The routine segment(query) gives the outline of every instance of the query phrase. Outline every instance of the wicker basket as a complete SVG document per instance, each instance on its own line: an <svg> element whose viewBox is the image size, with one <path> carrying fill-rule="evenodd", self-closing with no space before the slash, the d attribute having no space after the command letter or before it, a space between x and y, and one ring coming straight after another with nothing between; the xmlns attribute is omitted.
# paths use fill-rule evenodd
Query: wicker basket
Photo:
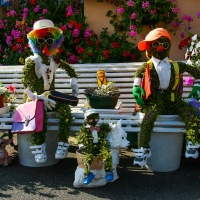
<svg viewBox="0 0 200 200"><path fill-rule="evenodd" d="M98 155L96 156L95 156L92 163L90 167L91 170L101 170L103 167L103 162L102 158ZM84 168L84 164L85 158L84 151L82 149L78 149L76 152L77 159L78 165L80 168Z"/></svg>
<svg viewBox="0 0 200 200"><path fill-rule="evenodd" d="M120 96L87 96L87 99L89 104L91 108L98 109L114 109L117 104L118 100L118 97Z"/></svg>

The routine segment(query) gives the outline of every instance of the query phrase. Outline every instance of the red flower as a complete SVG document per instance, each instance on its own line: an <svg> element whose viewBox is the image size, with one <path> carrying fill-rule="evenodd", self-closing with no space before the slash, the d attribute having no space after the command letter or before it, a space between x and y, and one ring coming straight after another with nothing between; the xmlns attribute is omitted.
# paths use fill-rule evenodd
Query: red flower
<svg viewBox="0 0 200 200"><path fill-rule="evenodd" d="M111 48L119 48L120 46L121 45L117 42L113 42L111 45Z"/></svg>
<svg viewBox="0 0 200 200"><path fill-rule="evenodd" d="M84 52L84 48L80 48L79 47L78 52L79 55L83 53Z"/></svg>
<svg viewBox="0 0 200 200"><path fill-rule="evenodd" d="M74 27L77 29L81 30L82 28L82 24L81 23L77 23L77 25L76 23Z"/></svg>
<svg viewBox="0 0 200 200"><path fill-rule="evenodd" d="M110 58L110 51L108 50L104 50L103 53L104 58L106 58L106 59Z"/></svg>
<svg viewBox="0 0 200 200"><path fill-rule="evenodd" d="M15 87L13 85L9 85L8 88L9 92L15 92Z"/></svg>
<svg viewBox="0 0 200 200"><path fill-rule="evenodd" d="M74 41L75 45L76 44L80 42L80 38L76 38Z"/></svg>
<svg viewBox="0 0 200 200"><path fill-rule="evenodd" d="M24 42L24 38L18 38L17 41L19 43L23 43Z"/></svg>
<svg viewBox="0 0 200 200"><path fill-rule="evenodd" d="M60 53L64 52L64 49L62 48L58 48L58 53Z"/></svg>
<svg viewBox="0 0 200 200"><path fill-rule="evenodd" d="M18 50L18 47L17 46L13 46L13 50L16 51Z"/></svg>
<svg viewBox="0 0 200 200"><path fill-rule="evenodd" d="M126 50L124 50L122 54L124 58L125 56L125 58L128 57L130 55L130 51Z"/></svg>

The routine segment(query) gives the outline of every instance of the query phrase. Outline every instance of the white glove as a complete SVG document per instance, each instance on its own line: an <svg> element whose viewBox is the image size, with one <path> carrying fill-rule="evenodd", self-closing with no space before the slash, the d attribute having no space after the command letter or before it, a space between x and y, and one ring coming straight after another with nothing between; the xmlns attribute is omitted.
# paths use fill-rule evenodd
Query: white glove
<svg viewBox="0 0 200 200"><path fill-rule="evenodd" d="M37 99L41 99L44 100L44 104L47 109L52 110L52 108L55 108L56 102L54 100L48 99L49 91L44 92L43 94L39 95L37 95Z"/></svg>
<svg viewBox="0 0 200 200"><path fill-rule="evenodd" d="M48 99L49 91L47 91L40 95L35 94L31 92L29 88L26 88L25 91L26 95L27 93L28 98L29 98L33 101L37 99L41 99L44 100L44 104L47 109L52 110L52 108L55 108L56 102L50 99Z"/></svg>
<svg viewBox="0 0 200 200"><path fill-rule="evenodd" d="M72 90L72 95L76 97L77 97L79 93L79 89L77 83L77 78L74 78L74 77L70 79L70 83Z"/></svg>

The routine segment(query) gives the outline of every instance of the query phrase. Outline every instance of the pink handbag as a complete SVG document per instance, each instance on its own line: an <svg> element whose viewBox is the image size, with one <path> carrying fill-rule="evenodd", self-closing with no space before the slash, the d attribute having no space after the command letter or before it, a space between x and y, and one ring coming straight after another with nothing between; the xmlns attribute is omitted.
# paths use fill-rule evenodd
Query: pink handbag
<svg viewBox="0 0 200 200"><path fill-rule="evenodd" d="M43 130L44 114L44 101L39 99L34 101L28 102L18 106L15 111L13 116L13 120L11 132L13 133L22 134L27 133L40 132Z"/></svg>

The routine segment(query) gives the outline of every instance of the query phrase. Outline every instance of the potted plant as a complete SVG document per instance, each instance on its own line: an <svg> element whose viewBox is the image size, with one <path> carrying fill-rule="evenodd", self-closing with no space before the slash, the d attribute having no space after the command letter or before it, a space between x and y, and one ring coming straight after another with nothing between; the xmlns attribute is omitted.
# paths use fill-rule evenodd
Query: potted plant
<svg viewBox="0 0 200 200"><path fill-rule="evenodd" d="M4 106L5 101L9 95L8 89L4 86L1 84L0 87L0 108L3 108Z"/></svg>
<svg viewBox="0 0 200 200"><path fill-rule="evenodd" d="M92 87L88 87L88 88L84 90L86 96L89 104L91 108L102 109L111 109L115 108L116 105L119 97L120 96L120 92L118 88L116 87L114 82L109 82L105 85L103 85L96 87L98 88Z"/></svg>

